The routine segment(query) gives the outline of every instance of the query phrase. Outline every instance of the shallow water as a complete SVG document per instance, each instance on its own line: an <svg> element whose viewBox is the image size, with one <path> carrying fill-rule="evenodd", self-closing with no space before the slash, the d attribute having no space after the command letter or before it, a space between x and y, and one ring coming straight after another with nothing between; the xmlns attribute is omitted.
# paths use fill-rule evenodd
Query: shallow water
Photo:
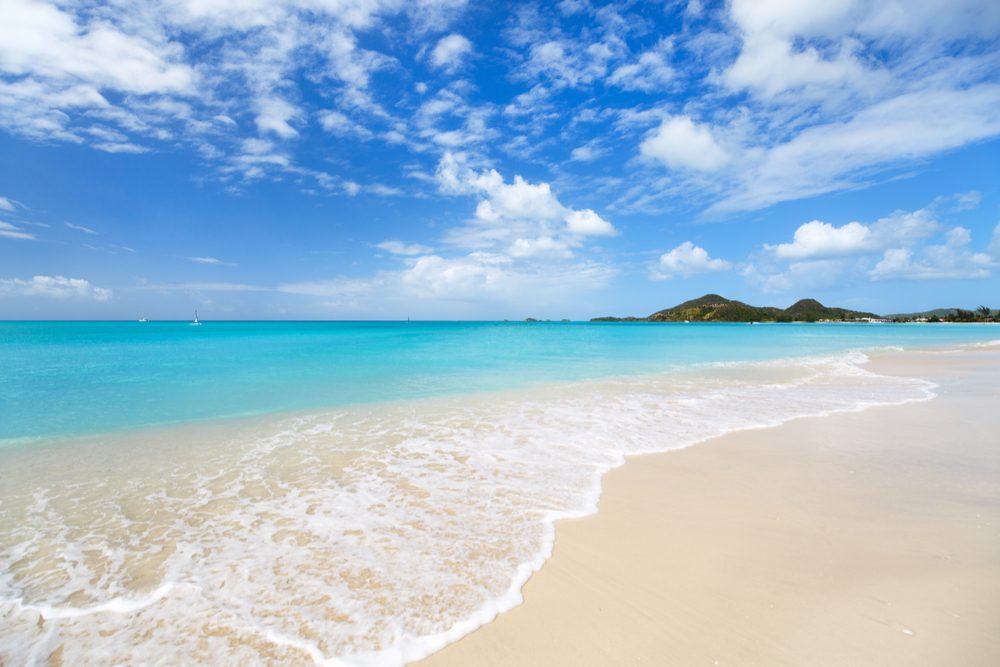
<svg viewBox="0 0 1000 667"><path fill-rule="evenodd" d="M36 440L0 450L0 664L67 663L398 664L426 655L520 602L520 587L551 551L556 519L595 511L602 473L622 463L625 456L683 447L733 430L773 425L793 418L927 399L934 386L920 379L879 376L866 371L862 352L838 352L779 360L670 365L653 372L554 381L539 373L518 387L468 393L447 392L224 420L199 421L51 441Z"/></svg>
<svg viewBox="0 0 1000 667"><path fill-rule="evenodd" d="M924 346L1000 338L1000 326L991 325L737 324L663 324L443 322L207 322L195 328L184 322L0 322L0 444L58 436L90 434L137 427L352 404L501 390L553 382L657 372L708 362L761 360L885 346Z"/></svg>

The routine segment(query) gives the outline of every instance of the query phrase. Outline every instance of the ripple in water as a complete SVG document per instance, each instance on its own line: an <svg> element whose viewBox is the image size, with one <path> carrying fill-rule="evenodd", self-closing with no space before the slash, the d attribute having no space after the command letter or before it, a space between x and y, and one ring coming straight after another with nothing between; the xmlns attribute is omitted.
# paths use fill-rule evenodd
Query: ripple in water
<svg viewBox="0 0 1000 667"><path fill-rule="evenodd" d="M602 475L629 456L683 447L733 430L773 425L794 418L930 398L933 384L919 380L874 375L862 368L863 354L791 361L724 365L659 376L556 385L526 391L384 404L256 422L167 429L5 453L0 481L0 663L261 663L400 664L426 655L520 602L520 587L551 552L556 519L595 512Z"/></svg>

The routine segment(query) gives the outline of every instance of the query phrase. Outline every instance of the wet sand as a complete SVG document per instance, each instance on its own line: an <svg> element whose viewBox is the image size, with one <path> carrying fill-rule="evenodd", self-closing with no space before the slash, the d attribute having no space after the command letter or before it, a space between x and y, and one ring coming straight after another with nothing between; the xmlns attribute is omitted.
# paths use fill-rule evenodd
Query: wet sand
<svg viewBox="0 0 1000 667"><path fill-rule="evenodd" d="M881 373L924 377L940 384L934 400L824 417L799 419L779 427L735 433L680 451L634 458L606 476L598 515L558 523L554 555L523 589L525 603L421 663L428 665L1000 665L1000 394L1000 351L995 346L956 353L886 353L874 358L869 368Z"/></svg>

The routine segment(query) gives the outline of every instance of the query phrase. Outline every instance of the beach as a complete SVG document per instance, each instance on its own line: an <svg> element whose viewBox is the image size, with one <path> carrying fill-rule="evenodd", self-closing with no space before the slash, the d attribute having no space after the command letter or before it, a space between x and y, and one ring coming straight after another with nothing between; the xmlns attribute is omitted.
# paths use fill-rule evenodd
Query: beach
<svg viewBox="0 0 1000 667"><path fill-rule="evenodd" d="M65 325L18 325L26 347L7 356L34 373L6 386L24 401L7 405L9 444L0 451L0 663L119 663L403 665L429 657L432 664L714 664L926 663L957 655L970 665L996 658L989 630L996 613L998 444L990 413L1000 393L1000 351L993 328L980 327L777 326L455 325L282 324L165 326L150 333L129 324L86 325L70 336ZM389 368L366 360L343 366L342 357L372 337L371 358L390 349L407 367L409 393L395 400L335 402L339 392L370 368L369 391L376 392ZM77 392L60 396L68 422L101 432L25 440L45 409L26 398L57 394L55 386L75 373ZM327 406L204 419L194 408L247 408L279 392L291 397L304 378ZM182 418L170 424L149 424L152 404ZM147 351L152 381L135 374L131 358ZM183 371L202 362L217 364L211 382ZM66 342L54 358L42 335L48 331ZM480 391L469 391L467 377L490 372ZM457 341L478 366L453 358ZM228 402L190 401L215 391ZM81 352L92 362L78 372L72 363ZM119 341L101 351L93 341Z"/></svg>
<svg viewBox="0 0 1000 667"><path fill-rule="evenodd" d="M1000 350L981 346L960 351L876 354L866 368L879 374L922 377L938 383L933 400L795 420L773 428L736 432L683 450L630 458L626 465L606 475L597 515L559 522L553 556L523 589L525 603L428 659L421 665L596 665L619 664L680 665L995 665L1000 663L1000 441L995 416L1000 400Z"/></svg>

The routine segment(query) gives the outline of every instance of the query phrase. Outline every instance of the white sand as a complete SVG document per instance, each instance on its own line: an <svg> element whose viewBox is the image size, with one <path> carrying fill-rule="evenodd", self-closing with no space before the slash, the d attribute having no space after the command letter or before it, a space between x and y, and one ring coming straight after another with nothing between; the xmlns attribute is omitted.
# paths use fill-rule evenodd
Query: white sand
<svg viewBox="0 0 1000 667"><path fill-rule="evenodd" d="M686 450L634 459L607 476L598 515L558 524L555 555L524 588L525 603L421 663L429 665L874 665L1000 665L1000 350L982 348L958 354L885 354L871 364L877 372L925 377L941 384L938 398L928 402L797 421L776 428L732 434Z"/></svg>

